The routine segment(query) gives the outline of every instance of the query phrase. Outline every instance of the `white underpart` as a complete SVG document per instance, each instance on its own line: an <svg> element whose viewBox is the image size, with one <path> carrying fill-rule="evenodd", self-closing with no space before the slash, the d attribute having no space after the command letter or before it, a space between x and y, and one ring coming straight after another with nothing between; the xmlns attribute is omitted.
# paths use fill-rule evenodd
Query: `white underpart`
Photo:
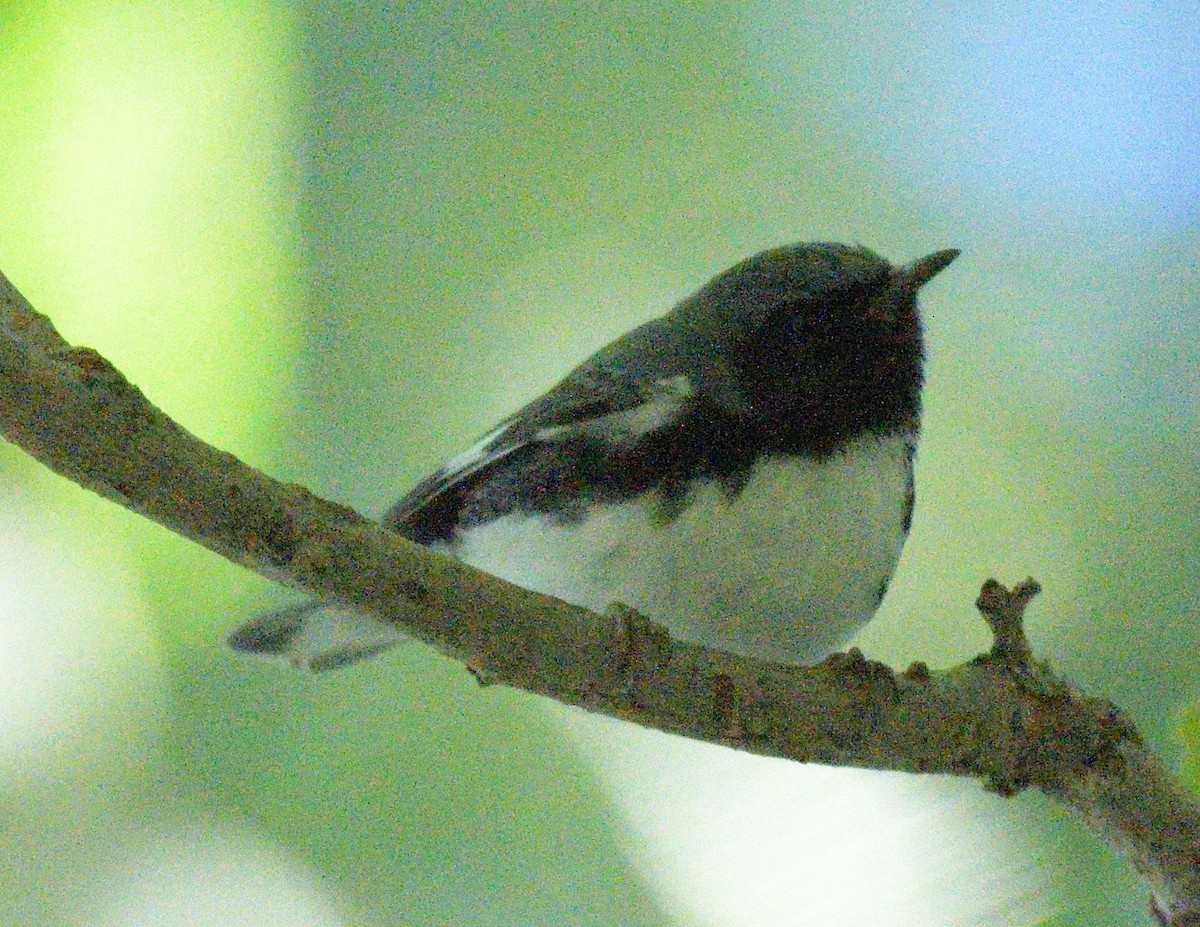
<svg viewBox="0 0 1200 927"><path fill-rule="evenodd" d="M880 587L891 577L902 547L904 510L909 478L911 435L867 436L823 462L795 458L759 464L741 492L732 498L714 481L694 486L687 506L670 522L661 522L656 492L616 506L598 506L578 523L557 524L546 516L509 515L469 531L457 544L442 548L467 563L521 585L596 610L620 600L668 626L678 636L751 655L798 662L813 661L837 646L873 616Z"/></svg>

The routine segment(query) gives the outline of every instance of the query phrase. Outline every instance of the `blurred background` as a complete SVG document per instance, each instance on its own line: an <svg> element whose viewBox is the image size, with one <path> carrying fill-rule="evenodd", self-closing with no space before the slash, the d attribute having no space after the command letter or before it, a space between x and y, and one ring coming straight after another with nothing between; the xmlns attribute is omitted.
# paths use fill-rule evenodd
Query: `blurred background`
<svg viewBox="0 0 1200 927"><path fill-rule="evenodd" d="M271 473L377 515L425 473L619 332L662 312L719 270L761 248L808 238L862 243L899 262L953 245L964 255L924 293L929 359L916 523L884 609L857 642L875 659L947 666L973 657L989 640L971 604L983 579L1037 577L1046 587L1028 617L1035 648L1088 691L1116 700L1190 782L1198 784L1200 589L1200 22L1191 3L725 3L329 4L0 2L0 267L70 341L95 347L188 429ZM654 925L1147 925L1146 891L1119 860L1037 794L1002 801L972 782L786 765L583 718L520 693L478 688L462 668L416 645L319 678L225 651L230 628L290 594L52 475L11 446L0 445L0 921L22 927L180 925Z"/></svg>

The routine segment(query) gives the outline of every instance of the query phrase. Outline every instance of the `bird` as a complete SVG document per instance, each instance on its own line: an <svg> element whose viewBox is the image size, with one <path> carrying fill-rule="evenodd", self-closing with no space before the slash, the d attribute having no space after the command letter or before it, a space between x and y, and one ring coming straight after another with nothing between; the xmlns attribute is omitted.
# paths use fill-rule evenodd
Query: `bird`
<svg viewBox="0 0 1200 927"><path fill-rule="evenodd" d="M513 583L598 611L620 601L664 626L677 638L756 658L798 664L815 662L842 645L873 616L883 600L912 523L925 355L917 291L958 257L959 249L943 249L898 267L861 245L809 241L764 250L724 270L664 315L635 328L590 356L553 387L495 426L407 493L381 519L385 528ZM329 670L372 656L408 639L398 628L342 605L312 600L263 614L232 633L228 642L237 651L283 657L310 671Z"/></svg>

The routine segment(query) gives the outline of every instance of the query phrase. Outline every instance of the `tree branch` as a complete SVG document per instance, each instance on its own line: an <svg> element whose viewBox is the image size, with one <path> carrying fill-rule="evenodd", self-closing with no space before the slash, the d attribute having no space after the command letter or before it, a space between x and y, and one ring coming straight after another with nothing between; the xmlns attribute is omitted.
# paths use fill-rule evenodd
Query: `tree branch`
<svg viewBox="0 0 1200 927"><path fill-rule="evenodd" d="M156 408L95 350L69 346L0 274L0 433L56 472L260 574L370 612L468 665L486 679L658 729L757 753L808 762L977 777L1006 796L1033 785L1059 801L1128 858L1151 885L1153 911L1163 924L1200 926L1200 804L1143 745L1133 725L1106 701L1086 696L1032 656L1022 626L1023 610L1038 588L1031 580L1010 591L989 580L976 603L994 631L993 650L961 666L935 673L919 662L900 674L852 649L809 668L744 658L672 639L665 629L617 604L601 615L513 585L407 541L345 507L322 500L298 485L280 483L194 437Z"/></svg>

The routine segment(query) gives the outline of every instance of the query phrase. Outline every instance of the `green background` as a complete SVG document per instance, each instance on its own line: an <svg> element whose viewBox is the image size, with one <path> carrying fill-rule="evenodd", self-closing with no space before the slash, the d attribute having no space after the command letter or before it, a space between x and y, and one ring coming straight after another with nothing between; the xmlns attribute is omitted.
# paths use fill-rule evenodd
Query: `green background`
<svg viewBox="0 0 1200 927"><path fill-rule="evenodd" d="M1079 684L1127 708L1160 751L1197 783L1200 538L1200 35L1188 4L897 4L651 3L326 5L247 3L0 3L0 267L71 341L99 349L184 427L272 473L376 515L430 469L613 336L666 308L721 268L760 248L802 239L858 241L899 262L951 245L965 253L925 294L929 371L916 523L884 610L858 640L873 658L951 665L985 648L988 634L970 605L982 579L1038 577L1046 588L1028 620L1036 647ZM324 678L232 655L220 643L231 626L286 596L269 584L59 479L5 444L0 460L0 921L18 925L306 925L1147 924L1145 889L1095 840L1034 794L1008 803L964 782L770 766L781 790L744 816L734 787L750 761L730 754L671 768L671 793L637 790L667 739L649 736L619 761L534 697L476 687L461 668L414 645Z"/></svg>

